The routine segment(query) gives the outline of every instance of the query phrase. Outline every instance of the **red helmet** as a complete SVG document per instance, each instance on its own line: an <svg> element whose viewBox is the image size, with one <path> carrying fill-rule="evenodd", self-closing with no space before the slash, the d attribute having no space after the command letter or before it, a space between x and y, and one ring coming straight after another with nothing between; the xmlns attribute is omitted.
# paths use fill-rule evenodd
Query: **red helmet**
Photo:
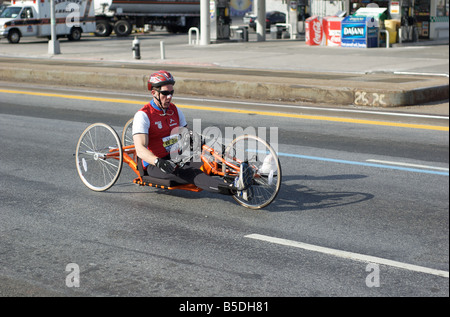
<svg viewBox="0 0 450 317"><path fill-rule="evenodd" d="M175 81L173 77L169 72L162 70L159 71L154 73L150 75L150 77L148 81L148 90L151 91L153 87L154 88L158 88L165 85L174 85Z"/></svg>

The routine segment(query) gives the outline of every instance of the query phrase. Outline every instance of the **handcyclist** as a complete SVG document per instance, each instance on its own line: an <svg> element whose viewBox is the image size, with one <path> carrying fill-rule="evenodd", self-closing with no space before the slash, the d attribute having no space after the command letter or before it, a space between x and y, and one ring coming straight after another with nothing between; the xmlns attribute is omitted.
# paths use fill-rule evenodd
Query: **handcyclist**
<svg viewBox="0 0 450 317"><path fill-rule="evenodd" d="M148 83L148 89L152 95L152 100L138 111L134 117L132 133L137 155L141 160L143 173L154 178L169 180L182 184L192 184L206 191L230 195L239 194L250 199L252 195L247 195L248 189L251 185L253 173L251 168L245 163L241 164L239 176L231 183L227 183L223 180L211 177L200 170L202 163L192 161L182 167L178 167L170 159L170 151L179 136L176 128L187 127L187 122L181 110L172 103L175 81L173 77L169 72L162 70L151 74Z"/></svg>

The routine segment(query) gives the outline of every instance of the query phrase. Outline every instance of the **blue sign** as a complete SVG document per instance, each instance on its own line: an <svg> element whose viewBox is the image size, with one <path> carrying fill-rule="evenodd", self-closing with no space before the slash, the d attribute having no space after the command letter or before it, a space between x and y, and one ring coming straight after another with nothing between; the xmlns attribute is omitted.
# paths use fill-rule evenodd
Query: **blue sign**
<svg viewBox="0 0 450 317"><path fill-rule="evenodd" d="M378 47L378 27L374 26L372 19L373 18L349 16L342 21L341 26L342 37L341 40L341 47L358 47L362 48L373 47Z"/></svg>
<svg viewBox="0 0 450 317"><path fill-rule="evenodd" d="M346 37L346 39L358 39L362 38L362 39L366 37L366 27L362 25L358 24L348 24L342 27L342 35Z"/></svg>

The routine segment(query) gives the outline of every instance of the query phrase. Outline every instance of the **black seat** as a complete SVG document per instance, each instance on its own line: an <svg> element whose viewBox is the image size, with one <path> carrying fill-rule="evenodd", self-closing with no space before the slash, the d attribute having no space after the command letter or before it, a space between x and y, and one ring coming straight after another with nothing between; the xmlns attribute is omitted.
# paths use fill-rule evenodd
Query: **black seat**
<svg viewBox="0 0 450 317"><path fill-rule="evenodd" d="M142 162L142 161L143 160L138 157L137 161L138 169L142 180L142 184L141 182L136 182L141 185L157 187L173 187L181 184L175 181L167 179L156 178L148 175L146 170L144 170Z"/></svg>

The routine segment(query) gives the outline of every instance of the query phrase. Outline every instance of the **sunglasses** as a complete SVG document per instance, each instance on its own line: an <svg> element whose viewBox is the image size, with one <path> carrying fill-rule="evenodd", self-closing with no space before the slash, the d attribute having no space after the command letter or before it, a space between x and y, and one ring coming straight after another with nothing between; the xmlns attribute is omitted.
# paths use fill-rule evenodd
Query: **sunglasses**
<svg viewBox="0 0 450 317"><path fill-rule="evenodd" d="M165 96L172 95L174 94L174 90L169 91L165 90L158 91L161 92L159 93Z"/></svg>

